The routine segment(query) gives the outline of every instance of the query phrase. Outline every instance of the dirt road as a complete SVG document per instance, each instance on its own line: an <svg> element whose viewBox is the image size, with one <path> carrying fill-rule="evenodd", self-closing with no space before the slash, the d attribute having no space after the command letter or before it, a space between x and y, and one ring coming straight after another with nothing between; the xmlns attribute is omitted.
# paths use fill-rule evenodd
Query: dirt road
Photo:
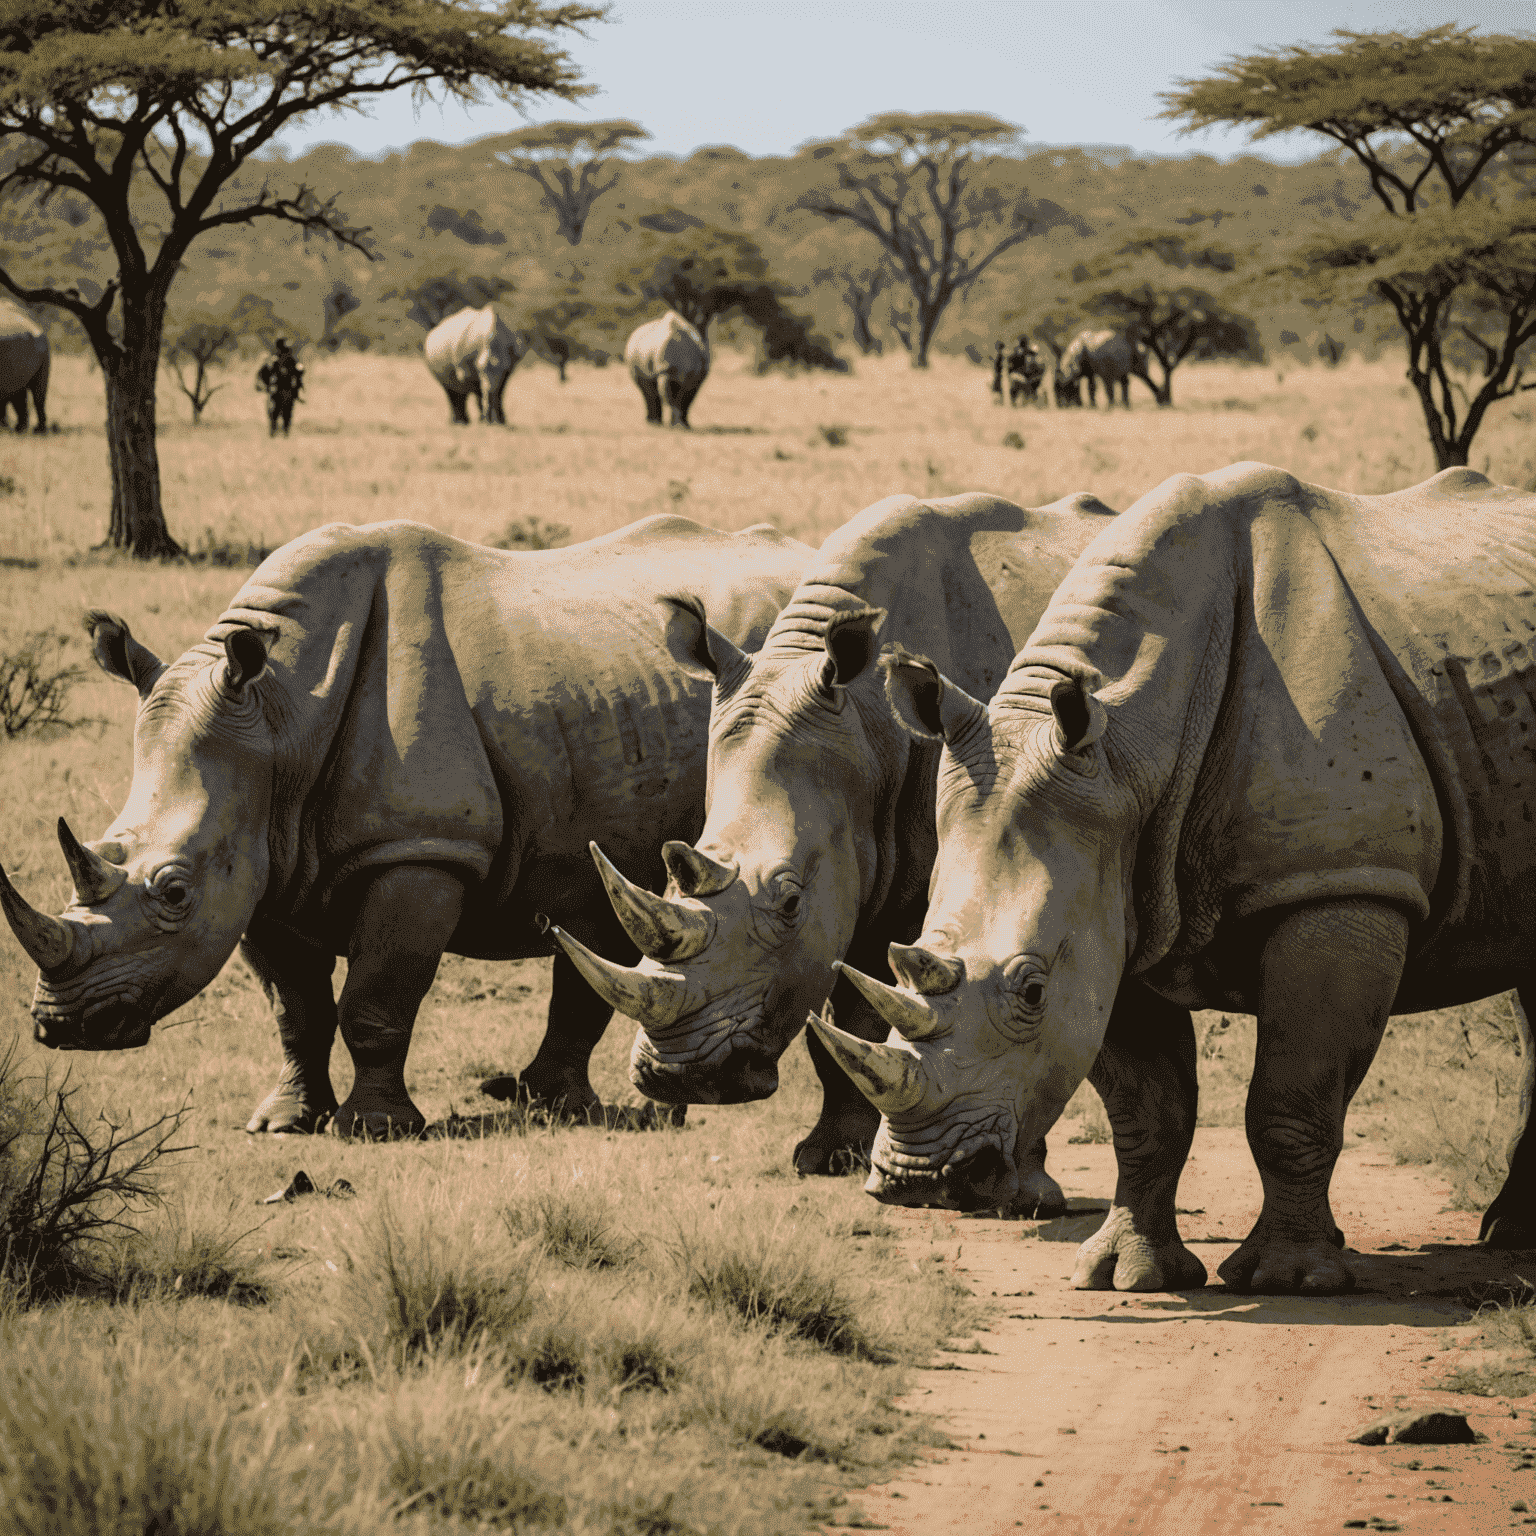
<svg viewBox="0 0 1536 1536"><path fill-rule="evenodd" d="M1360 1288L1347 1298L1305 1299L1228 1294L1214 1274L1257 1215L1261 1191L1240 1130L1201 1130L1180 1188L1181 1230L1212 1276L1205 1292L1141 1295L1068 1290L1075 1247L1097 1224L1113 1185L1113 1150L1051 1140L1052 1169L1073 1201L1073 1215L1050 1223L1009 1223L924 1211L898 1213L913 1231L905 1250L913 1263L948 1263L980 1296L997 1297L1004 1310L977 1339L987 1353L944 1353L922 1377L907 1405L941 1413L957 1448L856 1499L866 1522L904 1536L997 1536L1017 1530L1193 1536L1379 1530L1467 1535L1536 1525L1536 1400L1462 1395L1435 1390L1475 1334L1467 1298L1536 1273L1536 1254L1493 1254L1475 1247L1478 1217L1446 1209L1446 1187L1421 1169L1396 1167L1383 1148L1355 1139L1340 1161L1333 1187L1334 1210L1351 1250ZM1486 1440L1478 1445L1361 1447L1347 1438L1384 1411L1423 1405L1463 1412Z"/></svg>

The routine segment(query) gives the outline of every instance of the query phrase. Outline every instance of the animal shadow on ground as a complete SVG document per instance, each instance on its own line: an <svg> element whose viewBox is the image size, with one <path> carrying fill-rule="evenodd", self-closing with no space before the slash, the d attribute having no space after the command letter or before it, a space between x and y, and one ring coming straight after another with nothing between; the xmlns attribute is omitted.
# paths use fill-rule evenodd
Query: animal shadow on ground
<svg viewBox="0 0 1536 1536"><path fill-rule="evenodd" d="M769 435L770 429L766 427L750 425L712 424L691 428L695 435Z"/></svg>
<svg viewBox="0 0 1536 1536"><path fill-rule="evenodd" d="M1441 1329L1464 1321L1482 1306L1531 1300L1536 1291L1519 1273L1536 1255L1531 1252L1490 1250L1477 1244L1427 1244L1413 1251L1360 1253L1346 1248L1357 1287L1349 1294L1330 1296L1264 1294L1233 1290L1215 1281L1211 1258L1212 1283L1200 1290L1144 1296L1140 1309L1219 1316L1224 1321L1290 1326L1305 1323L1357 1326L1401 1325ZM1105 1311L1098 1320L1108 1322L1134 1321L1126 1313Z"/></svg>

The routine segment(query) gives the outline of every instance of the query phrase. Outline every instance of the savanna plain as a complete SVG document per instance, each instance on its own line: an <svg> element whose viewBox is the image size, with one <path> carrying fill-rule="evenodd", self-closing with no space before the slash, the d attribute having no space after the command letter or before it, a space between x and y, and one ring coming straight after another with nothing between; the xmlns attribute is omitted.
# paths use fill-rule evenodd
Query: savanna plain
<svg viewBox="0 0 1536 1536"><path fill-rule="evenodd" d="M258 986L238 957L139 1052L59 1058L30 1040L31 967L7 935L0 945L0 1403L0 1531L56 1536L382 1531L771 1532L874 1523L859 1492L945 1444L950 1430L907 1393L938 1350L980 1353L1001 1304L963 1284L960 1225L891 1219L848 1178L796 1181L788 1152L814 1118L819 1090L802 1045L791 1048L780 1093L759 1105L693 1109L684 1124L641 1132L490 1112L477 1080L528 1062L544 1029L549 963L445 960L417 1023L407 1080L438 1133L408 1145L246 1136L243 1123L277 1072L277 1040ZM160 567L97 552L110 504L100 379L80 358L57 358L50 407L56 435L0 438L0 656L29 651L75 667L62 726L1 737L0 862L35 906L60 911L70 885L53 832L61 813L81 837L99 837L127 795L134 696L91 665L79 613L108 607L166 659L202 636L245 577L247 556L328 521L422 520L468 540L586 539L662 511L730 530L766 520L812 544L882 496L989 490L1030 506L1089 489L1120 510L1170 475L1259 459L1333 488L1374 494L1415 484L1434 472L1420 415L1395 359L1306 368L1191 366L1175 376L1175 406L1159 411L1138 383L1130 413L994 407L985 370L945 357L923 374L892 358L865 360L848 376L758 375L733 355L719 356L685 433L646 427L639 397L621 368L520 369L507 386L508 428L449 426L446 402L417 359L347 354L313 359L291 438L271 439L247 372L233 373L195 430L174 387L163 386L159 448L168 525L200 558ZM1521 1064L1507 1000L1394 1020L1345 1133L1437 1170L1458 1210L1481 1209L1500 1183ZM1251 1019L1200 1015L1201 1126L1239 1128L1254 1038ZM1519 400L1494 412L1472 466L1507 484L1536 486L1536 438ZM1517 1362L1462 1375L1459 1387L1520 1396L1533 1333L1518 1296L1479 1324ZM1053 1168L1081 1153L1111 1193L1105 1116L1085 1087L1049 1141ZM616 1020L592 1064L605 1102L636 1103L625 1073L631 1030ZM302 1167L317 1192L265 1205ZM338 1041L332 1079L345 1094L351 1068Z"/></svg>

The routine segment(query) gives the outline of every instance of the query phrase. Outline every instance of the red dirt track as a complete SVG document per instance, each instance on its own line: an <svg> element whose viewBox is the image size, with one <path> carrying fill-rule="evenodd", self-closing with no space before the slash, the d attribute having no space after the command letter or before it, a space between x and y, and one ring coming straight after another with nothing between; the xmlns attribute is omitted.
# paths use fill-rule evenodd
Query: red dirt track
<svg viewBox="0 0 1536 1536"><path fill-rule="evenodd" d="M901 1536L998 1536L1018 1530L1194 1536L1368 1529L1463 1535L1536 1526L1536 1467L1521 1469L1524 1451L1536 1452L1532 1400L1439 1392L1433 1385L1466 1357L1468 1298L1536 1274L1536 1253L1497 1254L1476 1247L1477 1215L1446 1210L1447 1188L1423 1169L1398 1167L1380 1146L1352 1139L1333 1182L1333 1208L1351 1251L1358 1290L1338 1299L1255 1296L1226 1292L1214 1274L1258 1214L1261 1190L1241 1130L1200 1130L1179 1193L1181 1231L1212 1277L1204 1292L1139 1294L1074 1291L1066 1286L1077 1244L1096 1227L1114 1181L1112 1148L1052 1140L1050 1166L1081 1215L1025 1225L921 1210L895 1213L913 1232L905 1250L914 1263L945 1261L983 1298L997 1297L1004 1310L978 1338L989 1354L944 1353L906 1403L940 1415L957 1448L857 1498L864 1519ZM1399 1405L1462 1411L1487 1440L1477 1445L1362 1447L1347 1437Z"/></svg>

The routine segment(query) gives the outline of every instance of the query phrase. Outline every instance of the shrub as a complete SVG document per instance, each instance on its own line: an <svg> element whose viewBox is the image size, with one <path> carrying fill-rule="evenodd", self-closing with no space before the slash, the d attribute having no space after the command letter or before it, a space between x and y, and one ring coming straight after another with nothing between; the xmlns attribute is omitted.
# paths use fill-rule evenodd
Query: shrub
<svg viewBox="0 0 1536 1536"><path fill-rule="evenodd" d="M77 1090L50 1090L45 1080L39 1094L29 1093L14 1075L14 1046L0 1061L0 1270L25 1301L102 1288L108 1276L98 1246L111 1236L135 1230L127 1215L137 1206L158 1203L160 1196L152 1175L161 1157L192 1149L169 1145L181 1130L185 1109L163 1116L138 1131L127 1133L100 1116L100 1131L80 1125L70 1104Z"/></svg>
<svg viewBox="0 0 1536 1536"><path fill-rule="evenodd" d="M24 639L19 650L0 656L0 726L7 738L14 738L29 730L52 726L66 730L96 722L88 718L68 719L65 714L71 689L88 674L80 664L61 665L63 649L70 643L67 636L52 630L35 632Z"/></svg>
<svg viewBox="0 0 1536 1536"><path fill-rule="evenodd" d="M546 521L534 513L508 521L501 537L488 541L492 547L513 550L542 550L560 547L569 542L572 531L568 525Z"/></svg>
<svg viewBox="0 0 1536 1536"><path fill-rule="evenodd" d="M273 551L273 547L266 544L264 536L257 542L238 535L218 534L210 527L205 528L196 545L188 550L186 556L187 562L222 568L258 567Z"/></svg>
<svg viewBox="0 0 1536 1536"><path fill-rule="evenodd" d="M850 431L848 426L841 424L818 425L817 430L825 444L830 447L838 447L848 444Z"/></svg>
<svg viewBox="0 0 1536 1536"><path fill-rule="evenodd" d="M1018 431L1009 431L1002 440L1002 445L1011 449L1020 450L1024 449L1026 445L1024 439Z"/></svg>

